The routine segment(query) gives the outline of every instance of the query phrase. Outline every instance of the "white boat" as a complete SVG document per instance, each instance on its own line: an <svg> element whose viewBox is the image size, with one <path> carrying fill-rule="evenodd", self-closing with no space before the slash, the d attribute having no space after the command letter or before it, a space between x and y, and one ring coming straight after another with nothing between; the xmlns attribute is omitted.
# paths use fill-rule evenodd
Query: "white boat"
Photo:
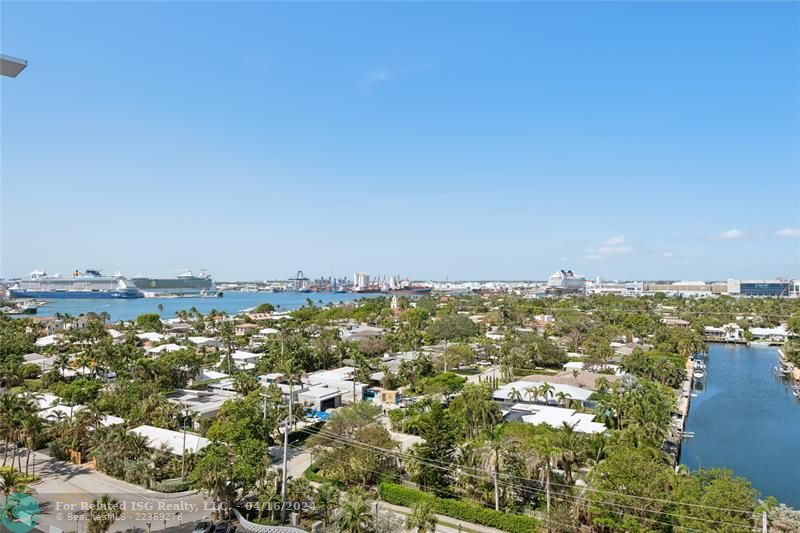
<svg viewBox="0 0 800 533"><path fill-rule="evenodd" d="M694 378L697 379L701 379L705 377L705 373L703 371L697 370L694 373Z"/></svg>

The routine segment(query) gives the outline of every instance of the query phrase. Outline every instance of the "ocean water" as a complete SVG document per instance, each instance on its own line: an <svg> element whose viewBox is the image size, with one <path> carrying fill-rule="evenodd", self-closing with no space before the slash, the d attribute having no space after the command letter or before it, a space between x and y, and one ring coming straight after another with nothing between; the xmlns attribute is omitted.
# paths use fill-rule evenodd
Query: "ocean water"
<svg viewBox="0 0 800 533"><path fill-rule="evenodd" d="M304 305L309 298L317 305L351 301L376 295L356 295L348 293L308 293L286 292L273 293L259 292L230 292L219 298L200 298L196 297L174 298L101 299L51 299L48 304L38 309L38 316L51 316L57 313L67 313L73 316L92 311L97 313L108 312L112 321L135 319L138 315L146 313L159 313L158 304L163 305L162 318L167 319L175 316L176 311L188 310L194 307L204 315L213 309L232 314L266 303L271 303L279 310L292 310Z"/></svg>
<svg viewBox="0 0 800 533"><path fill-rule="evenodd" d="M736 475L747 477L764 497L771 496L795 508L800 508L800 404L786 383L774 375L773 368L778 365L779 357L776 347L710 344L705 391L696 391L697 396L692 399L686 430L695 433L695 437L684 439L680 460L693 470L699 467L723 467L733 470Z"/></svg>

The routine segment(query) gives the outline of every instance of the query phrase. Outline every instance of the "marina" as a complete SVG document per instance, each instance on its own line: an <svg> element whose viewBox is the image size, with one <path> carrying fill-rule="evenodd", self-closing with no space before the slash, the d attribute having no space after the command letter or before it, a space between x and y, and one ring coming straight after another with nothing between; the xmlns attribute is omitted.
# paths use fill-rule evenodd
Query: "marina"
<svg viewBox="0 0 800 533"><path fill-rule="evenodd" d="M789 381L774 374L779 362L778 351L773 347L760 345L710 344L705 363L705 377L700 388L695 385L685 431L694 437L682 441L681 462L691 469L718 467L732 469L735 475L747 477L763 497L773 496L793 507L800 507L800 457L796 454L800 446L800 406Z"/></svg>

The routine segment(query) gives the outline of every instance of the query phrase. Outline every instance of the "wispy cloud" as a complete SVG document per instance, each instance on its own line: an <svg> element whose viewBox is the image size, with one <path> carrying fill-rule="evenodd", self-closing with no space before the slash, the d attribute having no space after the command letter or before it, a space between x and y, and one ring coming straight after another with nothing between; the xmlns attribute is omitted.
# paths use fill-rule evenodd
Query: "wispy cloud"
<svg viewBox="0 0 800 533"><path fill-rule="evenodd" d="M663 255L664 258L672 258L674 254L673 253L668 251L669 252L664 252Z"/></svg>
<svg viewBox="0 0 800 533"><path fill-rule="evenodd" d="M399 68L382 67L371 70L362 79L363 84L369 86L374 86L388 82L407 78L413 76L430 68L430 64L419 64L411 66Z"/></svg>
<svg viewBox="0 0 800 533"><path fill-rule="evenodd" d="M738 229L733 229L726 231L710 236L711 239L716 240L726 240L743 239L745 236L744 232Z"/></svg>
<svg viewBox="0 0 800 533"><path fill-rule="evenodd" d="M626 237L622 235L610 237L601 246L596 249L596 251L602 254L626 254L632 252L632 247L626 243Z"/></svg>
<svg viewBox="0 0 800 533"><path fill-rule="evenodd" d="M628 254L632 252L633 248L628 244L627 239L623 234L606 239L601 245L588 249L589 255L584 256L584 259L594 261L603 259L609 255L615 255Z"/></svg>
<svg viewBox="0 0 800 533"><path fill-rule="evenodd" d="M783 238L795 238L800 237L800 229L796 228L789 228L787 227L776 232L776 235Z"/></svg>

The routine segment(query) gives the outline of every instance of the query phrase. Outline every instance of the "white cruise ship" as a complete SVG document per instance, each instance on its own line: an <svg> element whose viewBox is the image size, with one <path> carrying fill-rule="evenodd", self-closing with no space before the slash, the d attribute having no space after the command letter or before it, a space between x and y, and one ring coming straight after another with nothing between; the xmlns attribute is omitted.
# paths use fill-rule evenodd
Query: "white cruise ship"
<svg viewBox="0 0 800 533"><path fill-rule="evenodd" d="M546 292L552 294L567 294L584 292L586 288L586 280L584 276L577 275L570 270L560 270L550 276L547 283Z"/></svg>
<svg viewBox="0 0 800 533"><path fill-rule="evenodd" d="M144 295L130 280L120 275L104 276L98 270L88 269L84 272L75 271L71 276L49 275L45 272L35 271L28 277L21 280L9 289L10 296L18 298L41 298L45 299L60 298L140 298Z"/></svg>

